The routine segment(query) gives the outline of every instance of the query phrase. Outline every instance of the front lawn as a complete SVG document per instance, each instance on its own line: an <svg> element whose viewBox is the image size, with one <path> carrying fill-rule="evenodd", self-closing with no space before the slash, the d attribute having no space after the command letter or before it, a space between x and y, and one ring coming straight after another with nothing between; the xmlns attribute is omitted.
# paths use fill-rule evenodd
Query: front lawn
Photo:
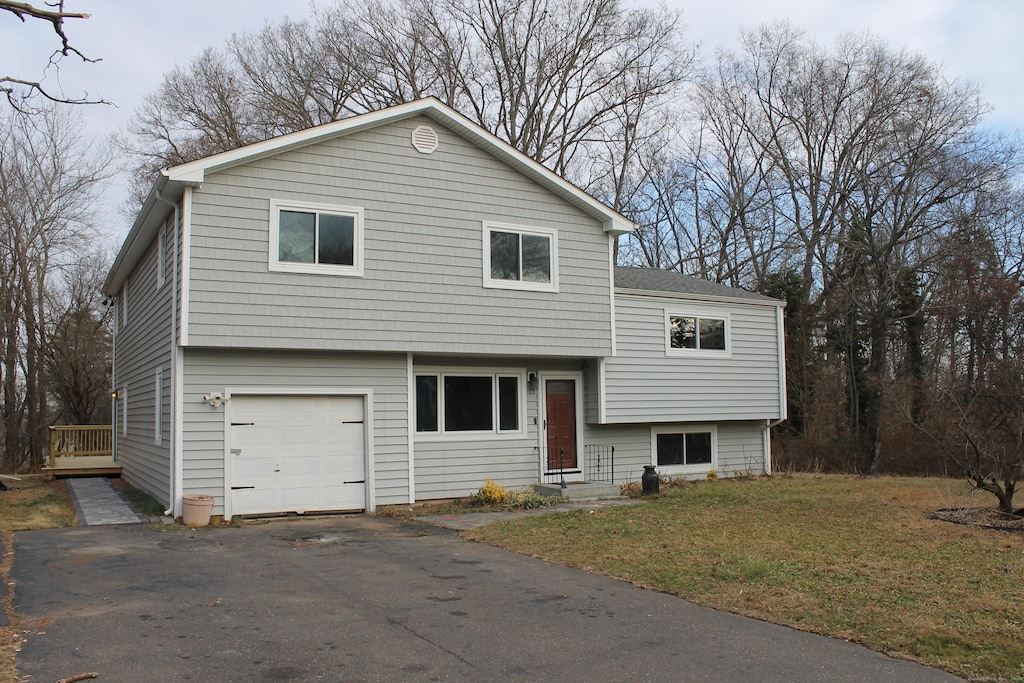
<svg viewBox="0 0 1024 683"><path fill-rule="evenodd" d="M702 482L666 491L646 504L523 518L466 532L468 537L668 592L701 604L807 630L856 641L878 651L948 668L968 679L1024 681L1024 533L987 530L930 519L928 514L940 508L992 505L989 499L969 493L965 484L955 480L910 478L860 478L840 476L778 476L770 478Z"/></svg>

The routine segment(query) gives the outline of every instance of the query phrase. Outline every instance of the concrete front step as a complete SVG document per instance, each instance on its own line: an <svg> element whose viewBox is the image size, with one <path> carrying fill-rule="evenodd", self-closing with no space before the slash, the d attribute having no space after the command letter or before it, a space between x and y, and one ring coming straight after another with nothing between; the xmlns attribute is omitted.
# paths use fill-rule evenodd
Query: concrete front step
<svg viewBox="0 0 1024 683"><path fill-rule="evenodd" d="M619 486L599 482L595 483L581 482L568 483L564 489L558 483L550 484L535 484L534 486L537 492L546 497L553 496L559 496L564 499L580 501L622 498Z"/></svg>

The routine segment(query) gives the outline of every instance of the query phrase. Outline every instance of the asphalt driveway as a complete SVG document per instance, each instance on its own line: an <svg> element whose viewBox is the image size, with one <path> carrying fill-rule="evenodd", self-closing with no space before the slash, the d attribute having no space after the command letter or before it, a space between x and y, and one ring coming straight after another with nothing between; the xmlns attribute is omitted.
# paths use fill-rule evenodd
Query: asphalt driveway
<svg viewBox="0 0 1024 683"><path fill-rule="evenodd" d="M277 521L240 527L189 531L178 527L104 526L17 533L13 571L17 609L28 639L22 649L20 673L32 681L50 681L86 672L98 672L100 681L588 681L785 681L898 681L905 683L959 680L937 670L885 657L855 645L698 607L674 597L479 544L464 542L454 531L383 518L356 516Z"/></svg>

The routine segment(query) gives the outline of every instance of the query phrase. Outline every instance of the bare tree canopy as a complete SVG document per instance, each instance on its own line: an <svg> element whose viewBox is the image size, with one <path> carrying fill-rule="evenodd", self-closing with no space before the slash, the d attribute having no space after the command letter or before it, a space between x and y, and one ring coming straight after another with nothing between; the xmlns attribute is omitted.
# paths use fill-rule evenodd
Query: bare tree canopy
<svg viewBox="0 0 1024 683"><path fill-rule="evenodd" d="M693 93L694 128L685 132L685 152L666 156L646 187L647 201L641 228L622 248L630 263L659 267L772 293L789 301L788 328L790 427L803 437L822 427L822 395L843 397L831 443L845 442L851 457L843 469L877 472L883 455L882 436L897 412L887 410L885 396L900 384L918 404L932 357L926 347L937 320L926 317L939 270L956 234L969 224L993 230L1019 192L1013 184L1018 168L1015 144L981 126L987 110L975 86L947 80L935 64L866 35L846 35L826 49L787 23L779 23L744 33L741 51L720 53L714 66L707 69Z"/></svg>
<svg viewBox="0 0 1024 683"><path fill-rule="evenodd" d="M59 368L64 361L53 355L63 346L102 351L102 342L93 345L61 340L87 333L102 340L104 334L84 319L89 317L102 328L103 307L94 299L73 293L82 289L86 264L105 262L94 254L93 244L98 231L93 213L101 182L109 173L109 156L83 140L81 117L63 104L40 108L33 116L10 110L0 117L0 326L3 332L0 347L0 427L3 437L3 455L0 470L37 469L42 463L47 427L61 415L54 412L50 397L56 392L61 408L70 407L60 383L70 377L76 382L89 362L107 363L102 353L95 359L77 358L75 371Z"/></svg>
<svg viewBox="0 0 1024 683"><path fill-rule="evenodd" d="M133 135L125 144L147 171L349 116L432 95L460 111L518 149L621 209L628 207L629 187L642 172L642 160L670 128L664 124L692 69L695 52L683 39L679 16L666 10L624 9L618 0L346 0L319 8L310 20L269 25L257 33L233 36L224 47L211 48L169 74L138 110L130 129Z"/></svg>
<svg viewBox="0 0 1024 683"><path fill-rule="evenodd" d="M95 63L100 59L89 58L73 45L65 30L64 23L67 19L89 19L89 14L64 11L64 0L48 3L43 7L37 7L28 3L0 0L0 10L12 14L24 23L30 19L39 20L50 23L61 45L51 55L48 65L57 68L61 58L73 55L85 62ZM2 75L0 79L0 90L14 108L20 111L33 111L32 98L37 95L51 102L69 104L108 104L103 100L90 99L87 94L80 98L68 98L61 93L53 92L44 87L42 80L33 80L12 75Z"/></svg>

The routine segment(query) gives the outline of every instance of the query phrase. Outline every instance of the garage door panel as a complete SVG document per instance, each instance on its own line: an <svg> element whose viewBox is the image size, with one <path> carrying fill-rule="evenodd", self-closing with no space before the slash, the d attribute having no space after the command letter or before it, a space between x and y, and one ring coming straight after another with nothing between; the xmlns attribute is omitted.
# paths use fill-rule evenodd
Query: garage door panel
<svg viewBox="0 0 1024 683"><path fill-rule="evenodd" d="M319 472L321 458L310 456L305 456L294 455L281 458L279 468L281 474L287 477L306 478L315 478Z"/></svg>
<svg viewBox="0 0 1024 683"><path fill-rule="evenodd" d="M362 397L328 396L234 396L231 403L230 446L233 514L250 514L320 510L349 510L365 508L366 491L365 482L365 448L364 401Z"/></svg>
<svg viewBox="0 0 1024 683"><path fill-rule="evenodd" d="M363 485L355 484L350 484L346 485L328 486L323 488L321 492L322 498L322 507L316 509L324 510L341 509L354 509L362 504L363 489Z"/></svg>

